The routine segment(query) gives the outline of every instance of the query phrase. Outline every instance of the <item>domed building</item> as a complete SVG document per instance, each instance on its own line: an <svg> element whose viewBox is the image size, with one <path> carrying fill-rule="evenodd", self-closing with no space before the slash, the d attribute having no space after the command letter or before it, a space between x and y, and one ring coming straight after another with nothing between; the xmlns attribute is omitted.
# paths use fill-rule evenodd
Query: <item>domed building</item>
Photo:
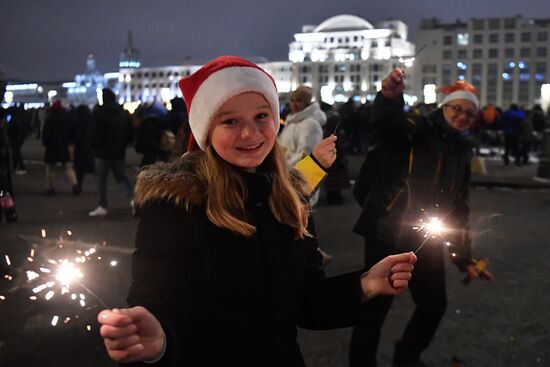
<svg viewBox="0 0 550 367"><path fill-rule="evenodd" d="M289 46L289 59L293 64L292 84L289 89L293 89L299 84L310 85L324 101L329 103L346 101L351 96L364 100L373 98L383 77L394 67L401 65L400 59L414 56L415 45L407 40L408 28L406 24L399 20L387 20L373 24L364 19L354 15L343 14L332 17L317 25L306 25L302 27L302 32L294 35L294 41Z"/></svg>

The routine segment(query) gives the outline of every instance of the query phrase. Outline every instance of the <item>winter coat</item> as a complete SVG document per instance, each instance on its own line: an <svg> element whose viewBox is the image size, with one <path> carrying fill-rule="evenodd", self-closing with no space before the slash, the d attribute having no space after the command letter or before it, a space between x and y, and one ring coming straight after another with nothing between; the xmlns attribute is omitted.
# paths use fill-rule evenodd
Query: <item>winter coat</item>
<svg viewBox="0 0 550 367"><path fill-rule="evenodd" d="M451 259L462 270L471 263L471 251L467 228L469 215L468 194L468 186L470 178L471 149L464 135L451 128L445 120L441 108L424 117L419 117L417 121L408 120L403 112L404 98L387 99L380 92L376 97L373 109L373 123L376 134L376 146L369 152L357 179L354 194L361 196L362 212L354 228L354 232L388 246L390 250L404 251L415 250L423 240L423 233L412 228L419 225L421 218L425 221L434 215L444 221L445 225L454 230L433 241L449 242L447 248L452 255Z"/></svg>
<svg viewBox="0 0 550 367"><path fill-rule="evenodd" d="M519 141L523 143L530 143L534 141L533 128L533 117L531 114L531 116L522 121L520 125L519 132Z"/></svg>
<svg viewBox="0 0 550 367"><path fill-rule="evenodd" d="M517 110L509 109L504 113L502 118L503 122L503 130L505 135L509 135L518 136L520 131L520 126L522 121L525 120L526 116L525 112L521 110Z"/></svg>
<svg viewBox="0 0 550 367"><path fill-rule="evenodd" d="M95 171L93 151L92 150L92 141L93 127L91 114L86 106L80 106L75 110L74 133L74 138L75 142L74 151L74 165L76 170L85 173L92 173Z"/></svg>
<svg viewBox="0 0 550 367"><path fill-rule="evenodd" d="M9 147L6 129L4 125L4 120L0 114L0 191L5 191L13 193L12 183L11 180ZM0 113L2 112L0 109Z"/></svg>
<svg viewBox="0 0 550 367"><path fill-rule="evenodd" d="M126 147L132 140L133 133L129 114L117 104L105 104L96 108L93 113L92 138L92 148L96 158L107 160L120 160L125 158Z"/></svg>
<svg viewBox="0 0 550 367"><path fill-rule="evenodd" d="M269 207L270 177L265 174L242 173L248 192L245 208L251 223L257 227L257 233L249 238L239 236L210 222L205 211L205 184L195 173L195 160L202 152L188 154L172 163L158 163L143 170L138 176L135 199L140 215L132 264L133 280L127 301L131 306L140 305L148 309L159 319L167 336L167 349L159 364L169 366L304 366L296 336L296 327L315 329L326 329L351 326L358 320L360 308L360 271L325 279L315 237L295 240L293 231L276 220ZM294 172L292 177L295 182L301 178Z"/></svg>
<svg viewBox="0 0 550 367"><path fill-rule="evenodd" d="M286 149L285 158L288 165L292 167L306 155L311 153L315 145L322 140L323 132L322 127L326 122L326 116L317 103L312 103L303 110L293 114L288 115L285 122L285 126L279 138L279 143Z"/></svg>
<svg viewBox="0 0 550 367"><path fill-rule="evenodd" d="M42 139L43 144L45 147L45 162L49 164L53 164L58 162L65 163L70 161L69 146L72 133L72 126L64 109L60 106L58 107L52 107L43 128Z"/></svg>

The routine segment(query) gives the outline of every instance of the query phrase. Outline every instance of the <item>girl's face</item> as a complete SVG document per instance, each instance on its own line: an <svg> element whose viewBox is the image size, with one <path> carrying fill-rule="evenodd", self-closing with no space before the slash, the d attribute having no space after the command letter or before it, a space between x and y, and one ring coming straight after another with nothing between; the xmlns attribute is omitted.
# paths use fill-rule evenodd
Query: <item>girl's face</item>
<svg viewBox="0 0 550 367"><path fill-rule="evenodd" d="M214 118L209 135L210 143L221 158L233 165L249 171L254 171L262 163L273 147L276 137L274 116L269 104L261 94L253 92L246 92L230 98L223 104Z"/></svg>

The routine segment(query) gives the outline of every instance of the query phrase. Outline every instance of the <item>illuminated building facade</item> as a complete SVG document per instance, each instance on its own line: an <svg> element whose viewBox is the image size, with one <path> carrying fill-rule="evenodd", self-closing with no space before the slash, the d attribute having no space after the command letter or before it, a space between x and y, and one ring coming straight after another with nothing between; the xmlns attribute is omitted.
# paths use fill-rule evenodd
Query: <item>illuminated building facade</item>
<svg viewBox="0 0 550 367"><path fill-rule="evenodd" d="M292 81L290 89L294 89L299 84L309 85L323 101L330 103L347 101L349 97L354 96L363 100L372 99L380 88L381 80L395 67L400 65L400 59L414 56L415 45L407 40L408 26L400 20L390 20L379 22L374 25L359 17L351 15L338 15L328 19L317 26L303 25L302 32L294 35L294 39L289 48L289 59L292 64Z"/></svg>
<svg viewBox="0 0 550 367"><path fill-rule="evenodd" d="M474 84L481 94L480 102L482 106L491 103L506 108L513 102L528 108L542 100L541 92L545 84L549 83L550 51L550 19L525 19L520 16L493 18L473 18L465 22L443 23L436 19L423 19L416 37L416 47L428 46L416 59L413 72L413 92L421 100L425 99L424 90L431 96L435 87L449 84L458 79L466 80Z"/></svg>

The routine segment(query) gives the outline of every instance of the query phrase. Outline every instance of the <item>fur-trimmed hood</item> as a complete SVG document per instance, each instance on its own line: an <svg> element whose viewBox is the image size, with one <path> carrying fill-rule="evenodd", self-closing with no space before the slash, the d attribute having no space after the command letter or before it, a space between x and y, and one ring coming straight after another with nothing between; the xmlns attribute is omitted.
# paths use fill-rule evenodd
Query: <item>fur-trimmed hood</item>
<svg viewBox="0 0 550 367"><path fill-rule="evenodd" d="M199 205L204 201L206 193L206 186L202 179L195 173L197 160L201 154L205 154L201 151L198 151L189 153L170 163L159 162L144 169L138 175L135 190L135 205L141 208L145 203L156 200L172 201L177 205L183 205L186 201L193 205Z"/></svg>
<svg viewBox="0 0 550 367"><path fill-rule="evenodd" d="M144 169L138 174L135 190L135 203L137 207L141 207L148 202L157 200L174 202L178 206L187 204L195 206L203 204L207 195L207 185L205 181L196 174L196 165L199 158L205 152L201 151L195 151L186 154L178 159L169 163L159 162ZM305 191L308 186L307 182L301 173L295 169L290 169L290 181L295 188L299 195L304 196Z"/></svg>

